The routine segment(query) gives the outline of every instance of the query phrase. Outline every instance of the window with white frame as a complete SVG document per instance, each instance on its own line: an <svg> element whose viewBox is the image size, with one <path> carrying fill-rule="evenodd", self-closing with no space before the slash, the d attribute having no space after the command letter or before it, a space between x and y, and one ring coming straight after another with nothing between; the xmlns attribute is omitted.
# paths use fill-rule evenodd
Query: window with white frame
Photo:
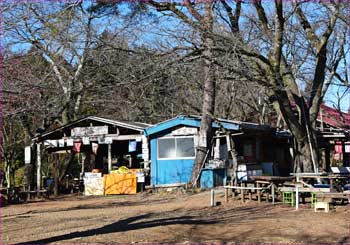
<svg viewBox="0 0 350 245"><path fill-rule="evenodd" d="M187 137L183 136L181 137L173 137L159 138L158 141L158 159L166 159L187 158L194 158L195 156L194 141L194 137L193 136Z"/></svg>

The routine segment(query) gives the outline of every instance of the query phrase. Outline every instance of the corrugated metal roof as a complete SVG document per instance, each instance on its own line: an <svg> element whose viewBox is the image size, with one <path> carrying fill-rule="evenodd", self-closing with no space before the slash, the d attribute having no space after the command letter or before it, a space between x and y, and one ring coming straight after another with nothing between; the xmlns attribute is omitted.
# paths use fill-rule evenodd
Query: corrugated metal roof
<svg viewBox="0 0 350 245"><path fill-rule="evenodd" d="M149 128L145 130L146 135L154 134L175 126L179 124L182 124L196 127L200 126L201 117L197 115L179 115L174 118L156 124ZM225 128L229 130L255 130L266 131L270 132L271 131L275 131L276 129L268 125L262 125L254 123L236 121L218 118L214 118L213 127L221 127Z"/></svg>
<svg viewBox="0 0 350 245"><path fill-rule="evenodd" d="M342 112L340 112L340 111L325 105L326 104L322 104L320 108L323 112L320 111L318 115L318 120L321 121L321 120L325 123L331 126L343 129L350 129L350 113ZM322 115L322 119L321 116L321 114Z"/></svg>
<svg viewBox="0 0 350 245"><path fill-rule="evenodd" d="M152 126L151 124L142 123L138 122L131 122L118 120L114 120L100 117L92 116L87 116L89 117L82 118L67 124L55 129L41 134L33 138L32 140L36 140L36 139L48 136L63 129L72 127L73 125L78 124L84 121L90 120L115 126L123 127L129 129L135 130L141 132L145 129Z"/></svg>
<svg viewBox="0 0 350 245"><path fill-rule="evenodd" d="M102 122L113 125L118 126L120 126L128 128L137 130L142 131L146 128L147 128L153 125L139 122L132 122L128 121L116 120L108 119L100 117L90 116L89 119Z"/></svg>
<svg viewBox="0 0 350 245"><path fill-rule="evenodd" d="M273 129L270 125L266 125L255 123L249 122L245 122L233 120L219 118L215 118L214 121L223 122L229 123L237 125L240 125L242 129L253 129L268 130ZM190 117L192 117L200 119L201 117L198 115L190 115Z"/></svg>

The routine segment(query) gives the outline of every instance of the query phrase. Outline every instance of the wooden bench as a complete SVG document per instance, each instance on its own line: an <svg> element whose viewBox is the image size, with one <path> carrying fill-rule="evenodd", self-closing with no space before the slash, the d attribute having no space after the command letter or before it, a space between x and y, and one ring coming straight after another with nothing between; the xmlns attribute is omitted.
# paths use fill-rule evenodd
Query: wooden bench
<svg viewBox="0 0 350 245"><path fill-rule="evenodd" d="M241 200L243 203L244 201L244 190L254 191L258 191L258 196L260 197L260 192L263 190L267 189L269 188L259 187L255 187L243 186L241 183L241 186L224 186L225 190L225 201L228 202L228 189L236 190L240 190ZM249 197L250 201L252 199L252 195L250 191L249 193ZM259 198L258 199L260 203L260 198ZM234 195L233 196L234 198Z"/></svg>
<svg viewBox="0 0 350 245"><path fill-rule="evenodd" d="M316 193L316 200L325 201L332 201L334 199L343 199L348 200L348 204L350 204L350 192L329 192L327 193Z"/></svg>
<svg viewBox="0 0 350 245"><path fill-rule="evenodd" d="M39 195L43 195L45 198L49 198L49 191L45 189L41 190L38 191L36 190L30 191L22 191L18 194L24 195L22 196L26 196L25 201L32 198L33 197L37 196L39 193Z"/></svg>

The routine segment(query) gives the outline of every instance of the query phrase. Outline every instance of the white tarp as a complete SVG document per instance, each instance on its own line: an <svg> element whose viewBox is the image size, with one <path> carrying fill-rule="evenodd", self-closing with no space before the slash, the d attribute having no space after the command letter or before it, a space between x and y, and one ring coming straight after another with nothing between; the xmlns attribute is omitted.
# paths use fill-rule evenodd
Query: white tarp
<svg viewBox="0 0 350 245"><path fill-rule="evenodd" d="M85 185L84 191L84 195L88 196L95 195L104 195L103 178L104 177L87 177L89 178L84 177L84 187Z"/></svg>

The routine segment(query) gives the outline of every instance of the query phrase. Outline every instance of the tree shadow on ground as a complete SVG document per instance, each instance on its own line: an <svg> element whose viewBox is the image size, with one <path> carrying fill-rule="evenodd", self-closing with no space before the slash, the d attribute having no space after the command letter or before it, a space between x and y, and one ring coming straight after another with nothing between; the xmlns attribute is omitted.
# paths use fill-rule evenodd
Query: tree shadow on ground
<svg viewBox="0 0 350 245"><path fill-rule="evenodd" d="M239 207L224 209L220 207L210 208L211 207L196 209L192 209L188 210L184 209L177 209L165 212L144 214L128 218L111 223L98 228L95 228L83 231L78 231L52 237L29 241L16 244L38 244L57 243L61 241L87 237L97 235L101 235L135 230L162 226L175 225L196 225L215 224L240 225L245 223L256 222L263 219L272 219L275 217L270 212L273 208L269 206L253 206L249 207Z"/></svg>
<svg viewBox="0 0 350 245"><path fill-rule="evenodd" d="M132 217L97 228L84 231L79 231L66 234L43 239L31 241L29 241L22 243L16 243L19 244L44 244L58 242L64 240L68 240L76 238L88 237L90 236L106 234L126 231L135 230L154 227L160 226L164 226L178 224L188 224L192 225L201 224L213 224L217 221L209 221L194 219L194 216L186 216L166 218L149 220L145 221L140 221L140 220L152 218L152 214L146 214Z"/></svg>

